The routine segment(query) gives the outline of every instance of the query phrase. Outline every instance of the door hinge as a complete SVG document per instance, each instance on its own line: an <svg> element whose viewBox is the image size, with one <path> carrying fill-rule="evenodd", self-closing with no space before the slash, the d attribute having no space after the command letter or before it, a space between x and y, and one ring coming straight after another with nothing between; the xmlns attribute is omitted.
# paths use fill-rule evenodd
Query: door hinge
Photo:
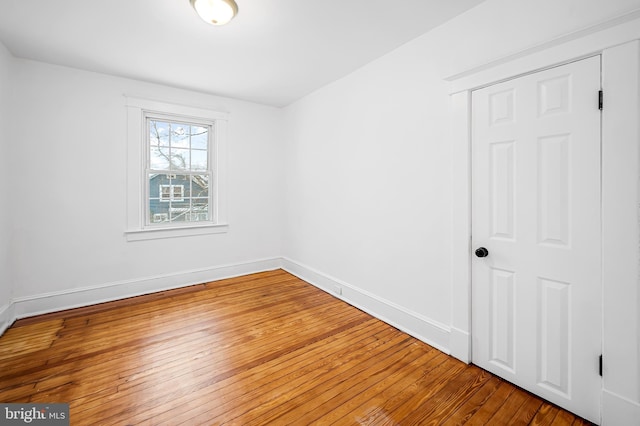
<svg viewBox="0 0 640 426"><path fill-rule="evenodd" d="M598 102L599 110L603 110L603 92L604 91L600 90L598 96Z"/></svg>
<svg viewBox="0 0 640 426"><path fill-rule="evenodd" d="M603 376L603 358L602 353L599 357L599 375L602 376Z"/></svg>

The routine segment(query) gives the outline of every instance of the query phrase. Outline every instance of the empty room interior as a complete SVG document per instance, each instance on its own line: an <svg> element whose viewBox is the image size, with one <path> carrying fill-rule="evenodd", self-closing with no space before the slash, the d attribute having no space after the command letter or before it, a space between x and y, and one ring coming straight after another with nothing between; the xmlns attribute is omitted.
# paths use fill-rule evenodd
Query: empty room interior
<svg viewBox="0 0 640 426"><path fill-rule="evenodd" d="M38 404L67 404L69 424L357 424L394 425L433 424L640 425L640 0L346 0L109 0L0 0L0 176L4 193L0 217L0 403L3 422Z"/></svg>

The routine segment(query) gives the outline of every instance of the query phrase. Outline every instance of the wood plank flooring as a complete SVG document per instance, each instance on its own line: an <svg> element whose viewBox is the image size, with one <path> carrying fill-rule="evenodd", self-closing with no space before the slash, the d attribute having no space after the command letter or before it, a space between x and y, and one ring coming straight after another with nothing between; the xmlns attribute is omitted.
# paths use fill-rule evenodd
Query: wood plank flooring
<svg viewBox="0 0 640 426"><path fill-rule="evenodd" d="M69 402L71 425L312 425L463 425L585 425L590 424L474 366L466 365L282 271L278 270L21 320L15 323L0 339L0 402Z"/></svg>

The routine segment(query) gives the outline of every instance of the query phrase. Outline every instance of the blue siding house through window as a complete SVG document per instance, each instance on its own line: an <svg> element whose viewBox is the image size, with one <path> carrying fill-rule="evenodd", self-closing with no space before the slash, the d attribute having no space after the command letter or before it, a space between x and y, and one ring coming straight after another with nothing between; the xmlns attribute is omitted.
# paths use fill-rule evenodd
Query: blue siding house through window
<svg viewBox="0 0 640 426"><path fill-rule="evenodd" d="M155 174L151 174L149 183L150 223L183 222L197 222L210 220L208 213L209 207L209 183L206 175Z"/></svg>

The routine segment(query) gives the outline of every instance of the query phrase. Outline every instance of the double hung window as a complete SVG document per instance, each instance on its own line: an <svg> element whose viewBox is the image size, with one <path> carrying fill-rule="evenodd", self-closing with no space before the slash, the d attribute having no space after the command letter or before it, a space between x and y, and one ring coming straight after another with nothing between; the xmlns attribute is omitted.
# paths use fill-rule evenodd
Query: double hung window
<svg viewBox="0 0 640 426"><path fill-rule="evenodd" d="M127 98L129 135L128 140L128 228L125 233L129 240L135 240L226 232L224 196L225 186L223 158L226 144L226 114L204 109L136 98Z"/></svg>
<svg viewBox="0 0 640 426"><path fill-rule="evenodd" d="M148 115L146 119L147 137L146 150L146 176L148 200L146 216L147 225L158 225L177 224L193 222L211 222L215 221L210 184L213 172L210 155L213 144L213 124L179 121Z"/></svg>

